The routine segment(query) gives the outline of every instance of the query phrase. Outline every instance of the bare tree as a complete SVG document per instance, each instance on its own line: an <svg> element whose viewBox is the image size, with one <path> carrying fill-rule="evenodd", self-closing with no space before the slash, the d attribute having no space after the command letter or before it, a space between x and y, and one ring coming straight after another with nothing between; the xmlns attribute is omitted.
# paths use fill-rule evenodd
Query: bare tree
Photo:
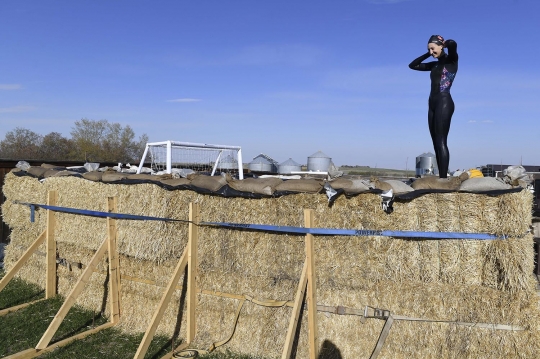
<svg viewBox="0 0 540 359"><path fill-rule="evenodd" d="M85 119L84 118L79 121L76 121L71 133L72 139L75 145L75 149L73 156L75 159L87 161L104 161L102 147L102 142L106 136L108 128L108 120L98 120L100 121Z"/></svg>
<svg viewBox="0 0 540 359"><path fill-rule="evenodd" d="M30 130L20 127L16 127L14 130L7 132L4 140L0 141L0 157L6 159L27 159L25 160L41 159L41 150L40 148L43 140L42 136Z"/></svg>
<svg viewBox="0 0 540 359"><path fill-rule="evenodd" d="M71 132L72 139L65 138L59 132L52 132L44 136L38 134L30 130L18 127L7 133L4 140L0 141L0 158L28 160L66 160L96 162L137 162L143 153L148 137L145 133L136 140L134 130L128 125L124 127L118 123L110 123L106 120L97 120L82 119L76 122Z"/></svg>
<svg viewBox="0 0 540 359"><path fill-rule="evenodd" d="M51 132L43 137L41 148L41 159L48 160L70 160L75 148L73 141L67 138L63 137L60 133L56 132Z"/></svg>
<svg viewBox="0 0 540 359"><path fill-rule="evenodd" d="M128 125L124 127L118 123L110 123L106 120L96 120L82 119L76 122L71 132L73 142L75 146L75 157L82 160L91 161L122 162L124 163L137 161L143 153L145 145L149 137L145 134L135 141L135 134L132 128Z"/></svg>

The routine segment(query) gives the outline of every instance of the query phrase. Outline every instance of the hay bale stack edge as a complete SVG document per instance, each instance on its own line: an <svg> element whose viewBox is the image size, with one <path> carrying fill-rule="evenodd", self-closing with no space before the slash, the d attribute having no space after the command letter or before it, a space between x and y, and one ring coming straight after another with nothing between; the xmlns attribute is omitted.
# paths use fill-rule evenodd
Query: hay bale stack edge
<svg viewBox="0 0 540 359"><path fill-rule="evenodd" d="M118 212L187 220L189 202L200 203L201 221L264 224L303 227L303 209L314 209L316 227L358 229L496 233L510 236L505 240L486 241L401 239L376 236L367 237L315 236L317 299L319 305L363 308L367 305L387 309L398 315L454 322L481 322L525 327L523 331L496 330L430 322L396 321L378 358L477 358L532 358L540 351L540 307L533 271L534 262L532 234L528 234L531 218L532 194L526 190L494 196L457 192L427 194L408 201L395 201L391 215L381 210L381 197L371 192L347 198L341 195L330 207L325 194L298 193L274 198L227 198L183 190L170 191L150 183L127 185L96 182L77 177L49 177L43 183L34 177L9 174L5 178L4 193L7 199L2 208L4 219L12 231L10 244L6 248L5 264L7 271L45 228L45 209L36 209L34 223L29 222L30 209L13 201L46 203L48 190L58 190L58 206L105 211L107 197L118 197ZM200 227L198 288L204 290L251 296L258 299L293 300L305 257L304 236ZM145 332L163 291L187 243L189 229L185 223L117 220L122 281L121 292L122 329L130 333ZM226 347L235 352L270 358L281 356L291 312L291 307L271 308L245 302L234 336ZM385 322L371 318L361 325L359 317L318 312L319 345L331 342L344 358L369 358ZM69 263L87 263L107 233L104 219L56 212L56 236L59 256ZM199 293L197 308L197 334L193 345L204 348L221 339L232 330L238 300ZM96 311L109 311L103 300L107 264L103 259L77 303ZM179 304L183 301L181 289L177 291L157 331L169 336L178 331L185 338L185 313ZM38 252L20 272L20 278L44 286L45 262ZM74 264L58 268L58 293L66 295L83 271ZM304 311L301 322L297 358L307 358L307 315Z"/></svg>

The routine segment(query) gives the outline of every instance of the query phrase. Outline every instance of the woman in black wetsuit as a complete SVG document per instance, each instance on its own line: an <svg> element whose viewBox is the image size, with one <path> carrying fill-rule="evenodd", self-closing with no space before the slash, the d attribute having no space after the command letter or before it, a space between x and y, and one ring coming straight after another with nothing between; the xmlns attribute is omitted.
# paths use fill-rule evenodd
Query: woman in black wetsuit
<svg viewBox="0 0 540 359"><path fill-rule="evenodd" d="M428 52L414 60L409 65L410 69L421 71L431 71L431 90L429 98L428 120L429 128L436 156L440 178L447 178L449 162L449 153L447 145L447 139L450 127L451 119L454 109L454 103L450 94L450 89L458 69L458 64L457 43L453 40L444 40L440 35L432 35L428 42ZM421 63L431 55L439 61ZM444 51L445 46L448 50L448 55Z"/></svg>

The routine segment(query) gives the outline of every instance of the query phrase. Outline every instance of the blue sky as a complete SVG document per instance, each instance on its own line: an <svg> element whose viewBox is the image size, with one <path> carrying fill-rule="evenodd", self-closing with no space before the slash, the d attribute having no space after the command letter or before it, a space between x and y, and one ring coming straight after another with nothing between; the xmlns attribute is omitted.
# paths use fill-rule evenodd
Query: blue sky
<svg viewBox="0 0 540 359"><path fill-rule="evenodd" d="M408 63L425 52L428 38L435 33L457 41L461 66L451 91L456 105L449 137L450 169L470 168L489 163L540 164L540 69L538 65L540 25L540 2L536 0L458 0L252 1L159 1L116 0L70 1L0 1L0 138L19 125L44 135L55 130L67 137L75 121L84 118L129 124L138 135L147 133L152 141L174 140L242 146L246 163L262 152L281 162L290 158L305 164L308 156L321 149L336 163L400 169L413 168L416 155L433 150L427 126L427 100L429 93L429 73L409 70Z"/></svg>

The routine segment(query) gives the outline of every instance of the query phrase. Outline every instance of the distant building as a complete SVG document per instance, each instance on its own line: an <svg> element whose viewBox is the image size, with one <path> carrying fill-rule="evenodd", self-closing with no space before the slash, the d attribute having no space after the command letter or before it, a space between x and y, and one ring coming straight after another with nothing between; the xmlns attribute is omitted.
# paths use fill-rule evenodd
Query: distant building
<svg viewBox="0 0 540 359"><path fill-rule="evenodd" d="M501 174L498 176L502 176L502 171L503 171L511 165L499 164L488 164L486 165L481 167L482 174L486 177L497 177L497 173ZM540 173L540 165L522 165L525 169L527 172L534 173Z"/></svg>

